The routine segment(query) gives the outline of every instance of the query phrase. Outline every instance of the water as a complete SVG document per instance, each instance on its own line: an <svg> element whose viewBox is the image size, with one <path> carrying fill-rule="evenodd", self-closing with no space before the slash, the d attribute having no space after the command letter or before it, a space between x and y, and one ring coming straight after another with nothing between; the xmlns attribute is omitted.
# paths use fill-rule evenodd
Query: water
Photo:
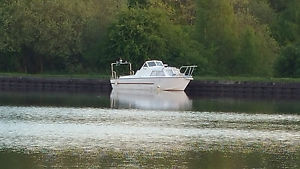
<svg viewBox="0 0 300 169"><path fill-rule="evenodd" d="M300 168L300 109L299 100L248 99L238 98L210 98L195 96L188 96L183 92L138 92L114 91L110 93L64 93L0 92L0 168L154 168L237 168Z"/></svg>

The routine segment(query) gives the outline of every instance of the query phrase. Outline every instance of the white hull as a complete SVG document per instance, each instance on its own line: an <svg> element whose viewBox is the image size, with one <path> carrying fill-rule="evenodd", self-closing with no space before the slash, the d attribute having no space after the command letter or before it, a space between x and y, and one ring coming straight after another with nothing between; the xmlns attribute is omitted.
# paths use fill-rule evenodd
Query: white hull
<svg viewBox="0 0 300 169"><path fill-rule="evenodd" d="M183 91L189 83L192 78L180 77L148 77L146 78L127 78L111 79L110 81L113 89L133 89L133 90L158 89L168 91L176 90L177 91Z"/></svg>

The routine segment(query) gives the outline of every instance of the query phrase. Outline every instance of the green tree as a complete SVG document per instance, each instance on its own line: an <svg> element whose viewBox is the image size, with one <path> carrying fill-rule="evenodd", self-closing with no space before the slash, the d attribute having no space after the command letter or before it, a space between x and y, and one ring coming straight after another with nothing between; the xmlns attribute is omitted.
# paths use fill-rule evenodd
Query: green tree
<svg viewBox="0 0 300 169"><path fill-rule="evenodd" d="M151 58L161 59L165 50L165 42L160 35L159 29L159 23L157 20L161 14L157 13L151 13L149 10L140 8L131 8L131 9L124 11L119 14L117 22L113 25L110 31L109 36L108 52L110 59L115 60L122 58L128 60L136 64L135 66L141 65L146 59Z"/></svg>
<svg viewBox="0 0 300 169"><path fill-rule="evenodd" d="M131 8L119 14L117 22L111 27L109 35L109 41L107 45L107 54L112 61L121 58L129 60L133 63L135 68L141 66L144 61L148 59L159 59L173 65L178 65L180 61L181 64L198 62L200 64L204 64L205 60L201 52L197 47L198 43L190 39L189 35L179 25L173 24L167 13L162 8L150 7L148 9L140 8Z"/></svg>
<svg viewBox="0 0 300 169"><path fill-rule="evenodd" d="M131 8L137 7L144 8L148 7L150 5L150 1L148 0L128 0L128 7Z"/></svg>
<svg viewBox="0 0 300 169"><path fill-rule="evenodd" d="M274 10L275 9L272 9L268 0L250 0L247 5L249 10L249 13L255 17L261 24L266 24L270 26L272 26L273 25L275 21L277 16Z"/></svg>
<svg viewBox="0 0 300 169"><path fill-rule="evenodd" d="M256 70L259 58L258 59L259 55L257 48L257 43L255 37L256 39L254 32L251 28L248 28L242 36L241 43L240 52L237 56L236 60L235 69L236 73L234 74L251 74Z"/></svg>
<svg viewBox="0 0 300 169"><path fill-rule="evenodd" d="M300 43L298 43L294 45L287 45L282 51L280 56L275 65L275 67L276 75L280 77L300 77Z"/></svg>
<svg viewBox="0 0 300 169"><path fill-rule="evenodd" d="M104 72L110 69L105 69L102 65L108 65L107 59L105 53L105 44L108 39L108 28L112 23L115 18L117 13L121 10L127 7L127 0L109 0L111 1L103 0L91 0L89 1L78 1L84 4L79 7L85 11L79 12L85 15L86 21L82 33L82 45L81 43L83 49L82 54L82 58L81 62L86 72L87 71L101 71ZM85 8L81 7L85 5Z"/></svg>
<svg viewBox="0 0 300 169"><path fill-rule="evenodd" d="M196 16L196 1L194 0L163 0L161 1L171 8L169 8L170 13L172 13L171 19L177 23L183 25L193 25L195 24Z"/></svg>
<svg viewBox="0 0 300 169"><path fill-rule="evenodd" d="M299 40L300 36L300 11L299 13L300 5L300 1L298 0L288 0L290 1L285 1L284 8L280 8L281 10L275 24L272 27L272 29L274 36L279 43L281 45L285 46L286 44L293 43Z"/></svg>
<svg viewBox="0 0 300 169"><path fill-rule="evenodd" d="M195 39L205 46L206 50L214 52L208 59L209 63L214 71L220 74L229 74L233 72L232 67L232 61L236 55L238 51L238 38L236 28L236 20L233 8L228 0L197 0L197 13L196 34Z"/></svg>
<svg viewBox="0 0 300 169"><path fill-rule="evenodd" d="M19 0L15 1L4 1L0 5L0 30L1 34L0 39L0 46L1 60L6 61L8 63L15 62L20 64L11 65L17 70L33 73L47 71L76 71L86 69L96 70L96 62L99 57L95 51L96 45L98 49L100 44L104 44L107 28L114 15L114 11L119 10L126 4L125 0L115 0L111 1L101 0L89 0L85 1L75 0L71 3L67 0Z"/></svg>
<svg viewBox="0 0 300 169"><path fill-rule="evenodd" d="M261 76L268 76L272 75L274 61L276 60L278 51L278 45L276 41L273 37L268 24L269 20L267 19L260 18L260 12L257 13L252 11L253 6L247 2L246 2L242 8L242 10L236 8L236 13L237 21L239 26L238 33L240 38L239 41L239 52L236 58L236 63L235 67L240 67L235 71L238 73L250 75ZM268 8L267 6L263 8Z"/></svg>
<svg viewBox="0 0 300 169"><path fill-rule="evenodd" d="M46 1L36 0L34 1L14 1L10 3L6 3L7 15L8 17L4 19L9 23L4 33L5 38L2 39L3 46L7 46L14 52L20 54L20 61L23 68L24 72L43 72L45 63L49 63L50 60L59 60L59 62L65 62L68 58L68 56L77 56L81 49L80 46L81 41L80 36L83 20L72 12L71 14L63 2L55 1Z"/></svg>

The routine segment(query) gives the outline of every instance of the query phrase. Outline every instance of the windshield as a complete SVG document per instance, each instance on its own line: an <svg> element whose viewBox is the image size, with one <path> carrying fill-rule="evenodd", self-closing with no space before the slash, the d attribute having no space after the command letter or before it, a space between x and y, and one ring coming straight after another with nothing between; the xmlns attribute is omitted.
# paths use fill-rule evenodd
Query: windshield
<svg viewBox="0 0 300 169"><path fill-rule="evenodd" d="M149 67L156 66L155 62L148 62Z"/></svg>
<svg viewBox="0 0 300 169"><path fill-rule="evenodd" d="M163 66L162 62L156 62L156 65L159 66Z"/></svg>

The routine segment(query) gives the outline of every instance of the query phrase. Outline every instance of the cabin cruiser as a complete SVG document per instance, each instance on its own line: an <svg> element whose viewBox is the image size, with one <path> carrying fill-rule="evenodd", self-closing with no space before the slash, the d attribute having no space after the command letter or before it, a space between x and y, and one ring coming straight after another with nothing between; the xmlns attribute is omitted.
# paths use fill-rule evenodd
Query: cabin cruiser
<svg viewBox="0 0 300 169"><path fill-rule="evenodd" d="M192 74L194 70L197 66L193 65L194 66L183 66L179 69L174 67L170 67L162 62L163 61L155 60L146 61L140 69L134 74L133 70L130 62L120 60L115 63L112 63L111 66L112 76L110 81L113 89L117 88L120 89L157 89L169 91L175 90L176 91L183 91L189 83L193 79ZM129 75L123 76L118 76L114 68L120 65L129 65Z"/></svg>

